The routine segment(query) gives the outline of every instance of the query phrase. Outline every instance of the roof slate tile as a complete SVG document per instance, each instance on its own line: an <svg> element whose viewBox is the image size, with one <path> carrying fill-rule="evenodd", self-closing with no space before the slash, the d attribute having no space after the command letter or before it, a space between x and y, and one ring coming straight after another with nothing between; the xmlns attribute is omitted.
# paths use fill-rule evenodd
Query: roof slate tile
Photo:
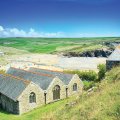
<svg viewBox="0 0 120 120"><path fill-rule="evenodd" d="M33 71L28 71L20 69L12 68L12 67L8 69L7 73L12 75L15 76L19 77L23 79L25 79L31 81L40 86L40 88L43 88L41 89L46 90L52 81L55 77L55 76L47 74L32 72Z"/></svg>
<svg viewBox="0 0 120 120"><path fill-rule="evenodd" d="M0 93L4 94L5 95L15 101L17 101L18 96L20 95L30 82L29 81L18 78L11 75L4 74L0 73Z"/></svg>

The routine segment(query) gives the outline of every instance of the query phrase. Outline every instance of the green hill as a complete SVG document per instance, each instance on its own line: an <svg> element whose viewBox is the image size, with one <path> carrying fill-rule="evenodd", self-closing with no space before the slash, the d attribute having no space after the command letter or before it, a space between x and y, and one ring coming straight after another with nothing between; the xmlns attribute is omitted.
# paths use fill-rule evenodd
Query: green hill
<svg viewBox="0 0 120 120"><path fill-rule="evenodd" d="M0 120L120 120L120 67L119 67L112 69L110 72L106 73L106 78L100 83L96 85L96 88L94 88L94 91L87 93L89 92L84 92L83 95L82 95L78 97L76 96L50 104L43 106L32 111L23 115L19 116L9 114L1 110L0 113Z"/></svg>
<svg viewBox="0 0 120 120"><path fill-rule="evenodd" d="M56 53L63 52L67 51L80 52L87 50L93 50L102 48L106 48L106 46L102 44L105 42L120 41L120 37L101 37L99 38L0 38L0 46L15 48L21 50L23 50L34 53Z"/></svg>

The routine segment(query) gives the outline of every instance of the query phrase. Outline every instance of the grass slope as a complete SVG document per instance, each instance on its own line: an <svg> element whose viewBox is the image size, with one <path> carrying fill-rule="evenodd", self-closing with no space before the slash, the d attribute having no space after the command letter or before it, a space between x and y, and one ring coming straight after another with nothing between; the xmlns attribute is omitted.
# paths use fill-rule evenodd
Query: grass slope
<svg viewBox="0 0 120 120"><path fill-rule="evenodd" d="M105 46L101 46L102 43L106 41L120 41L120 38L106 38L108 37L104 38L105 37L101 38L0 38L0 44L1 46L17 48L18 49L24 50L34 53L51 53L68 51L72 51L81 52L85 50L91 50L98 49L102 47L106 47Z"/></svg>
<svg viewBox="0 0 120 120"><path fill-rule="evenodd" d="M19 116L9 114L1 110L0 111L0 120L120 120L120 67L116 67L118 68L115 68L106 74L106 78L99 84L98 83L98 88L95 89L94 92L93 92L89 94L86 92L84 92L84 94L78 97L73 96L73 97L63 100L50 104L43 106L32 111L23 115ZM68 105L66 106L67 103L71 103L69 102L76 103L72 106L73 105Z"/></svg>

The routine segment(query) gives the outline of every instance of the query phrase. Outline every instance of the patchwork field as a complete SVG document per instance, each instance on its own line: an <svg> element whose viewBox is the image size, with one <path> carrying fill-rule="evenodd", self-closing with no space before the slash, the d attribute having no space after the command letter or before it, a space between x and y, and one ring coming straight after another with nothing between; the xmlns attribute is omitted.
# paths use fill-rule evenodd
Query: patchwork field
<svg viewBox="0 0 120 120"><path fill-rule="evenodd" d="M120 38L109 38L105 37L107 38L0 38L0 46L16 48L17 49L23 50L34 53L56 53L68 51L74 51L81 52L87 50L92 50L107 47L102 43L109 41L109 42L116 41L120 41Z"/></svg>

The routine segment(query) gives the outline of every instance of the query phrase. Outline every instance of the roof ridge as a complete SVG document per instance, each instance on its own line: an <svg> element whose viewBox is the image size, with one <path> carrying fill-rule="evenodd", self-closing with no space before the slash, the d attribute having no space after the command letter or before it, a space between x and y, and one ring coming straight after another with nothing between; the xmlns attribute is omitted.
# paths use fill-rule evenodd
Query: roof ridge
<svg viewBox="0 0 120 120"><path fill-rule="evenodd" d="M111 55L117 52L120 53L120 48L117 47L112 53ZM120 46L119 45L119 47L120 47Z"/></svg>
<svg viewBox="0 0 120 120"><path fill-rule="evenodd" d="M12 67L11 68L19 70L26 71L26 72L36 74L40 76L43 75L41 76L51 77L55 77L53 75L40 73L29 71L22 69L20 69Z"/></svg>
<svg viewBox="0 0 120 120"><path fill-rule="evenodd" d="M10 74L2 73L0 73L1 74L7 77L15 78L15 79L23 81L27 86L31 81L26 80L22 78L14 76Z"/></svg>
<svg viewBox="0 0 120 120"><path fill-rule="evenodd" d="M63 71L58 71L46 69L40 68L31 67L31 68L44 70L55 72L66 74L72 75L72 74L61 72Z"/></svg>

